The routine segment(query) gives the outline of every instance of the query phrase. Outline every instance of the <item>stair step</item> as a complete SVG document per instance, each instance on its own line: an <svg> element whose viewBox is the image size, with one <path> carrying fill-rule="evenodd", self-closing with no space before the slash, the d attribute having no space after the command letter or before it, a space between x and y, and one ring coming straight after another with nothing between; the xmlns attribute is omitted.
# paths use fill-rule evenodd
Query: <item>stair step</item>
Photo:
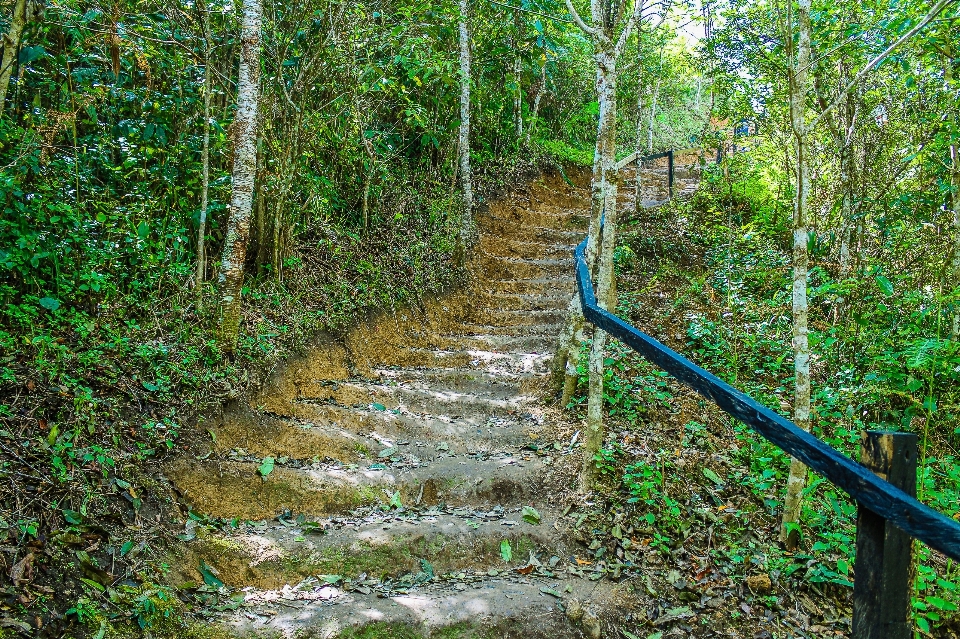
<svg viewBox="0 0 960 639"><path fill-rule="evenodd" d="M267 477L261 477L256 462L180 459L167 466L165 473L196 512L215 517L247 519L269 519L286 510L312 516L347 512L358 506L388 502L386 495L399 491L403 503L428 506L440 503L478 506L486 504L519 505L532 493L543 460L534 456L525 461L521 456L507 454L483 460L468 457L446 456L423 460L424 466L404 469L351 468L317 464L302 469L276 465ZM426 449L425 454L437 454L431 449Z"/></svg>
<svg viewBox="0 0 960 639"><path fill-rule="evenodd" d="M383 632L397 631L394 636L421 636L409 634L411 628L421 629L430 636L459 637L548 637L552 639L583 639L583 631L571 623L558 605L558 600L542 589L562 593L563 599L600 600L609 594L609 586L581 579L518 578L512 575L492 577L466 573L463 579L440 581L412 588L406 593L382 597L375 593L347 592L337 587L313 585L301 593L277 590L248 592L243 609L222 613L221 622L239 637L261 638L266 631L272 635L291 636L290 629L296 629L299 637L336 637L345 629L376 623ZM433 636L432 631L443 632Z"/></svg>
<svg viewBox="0 0 960 639"><path fill-rule="evenodd" d="M240 524L235 530L226 525L223 532L200 534L187 545L188 556L179 562L182 581L202 582L202 576L197 569L201 561L216 569L220 580L233 589L251 586L260 589L277 589L287 585L294 586L310 576L336 575L353 580L362 575L375 581L395 580L406 574L421 572L426 561L437 577L456 571L509 572L512 566L525 564L531 552L539 555L546 566L551 556L561 559L551 571L555 574L566 567L570 551L565 543L558 543L551 531L557 516L541 512L541 523L536 525L524 521L520 510L494 505L491 510L459 509L399 509L362 508L343 517L309 520L311 527L306 527L294 517ZM500 550L503 540L509 541L515 561L508 563L503 561Z"/></svg>

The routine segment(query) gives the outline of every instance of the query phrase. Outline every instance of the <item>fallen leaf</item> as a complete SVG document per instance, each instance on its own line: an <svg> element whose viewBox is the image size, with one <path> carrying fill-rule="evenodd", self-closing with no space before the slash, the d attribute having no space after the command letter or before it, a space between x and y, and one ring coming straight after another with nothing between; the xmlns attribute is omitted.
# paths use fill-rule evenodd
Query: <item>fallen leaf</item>
<svg viewBox="0 0 960 639"><path fill-rule="evenodd" d="M538 525L541 521L541 516L538 511L531 506L524 506L522 512L522 517L524 521L533 525Z"/></svg>
<svg viewBox="0 0 960 639"><path fill-rule="evenodd" d="M32 580L33 572L33 567L34 553L28 553L23 559L16 563L11 569L9 573L14 586L18 586L22 583L28 583Z"/></svg>
<svg viewBox="0 0 960 639"><path fill-rule="evenodd" d="M512 558L512 548L509 540L503 539L500 548L501 556L505 562L509 563Z"/></svg>
<svg viewBox="0 0 960 639"><path fill-rule="evenodd" d="M32 633L33 629L30 625L24 622L7 617L0 619L0 627L16 628L23 632L28 634Z"/></svg>

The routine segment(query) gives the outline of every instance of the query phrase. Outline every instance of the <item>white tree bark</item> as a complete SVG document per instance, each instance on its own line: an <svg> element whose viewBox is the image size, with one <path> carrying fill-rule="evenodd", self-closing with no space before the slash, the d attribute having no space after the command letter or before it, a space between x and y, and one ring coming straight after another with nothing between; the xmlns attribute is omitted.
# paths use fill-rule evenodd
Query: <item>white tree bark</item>
<svg viewBox="0 0 960 639"><path fill-rule="evenodd" d="M648 127L648 154L653 154L653 140L655 120L657 105L658 92L659 92L660 79L658 78L655 83L652 91L650 111Z"/></svg>
<svg viewBox="0 0 960 639"><path fill-rule="evenodd" d="M811 0L798 0L797 8L798 33L795 56L791 56L790 97L789 111L794 141L796 180L797 185L794 206L793 282L792 302L793 320L792 344L794 356L795 382L793 416L795 423L804 430L810 430L810 354L808 336L808 307L807 290L809 263L808 247L809 229L808 199L809 195L809 162L807 150L807 126L804 119L805 101L809 88L809 68L812 42L811 21ZM781 529L781 540L790 548L795 548L798 541L795 525L799 524L802 491L806 483L807 467L799 461L792 458L788 479ZM792 39L793 27L788 21L788 29Z"/></svg>
<svg viewBox="0 0 960 639"><path fill-rule="evenodd" d="M461 231L461 240L464 247L472 245L474 234L474 227L472 211L473 207L472 174L470 159L470 102L471 68L470 47L468 25L468 0L459 0L459 19L458 23L459 41L459 57L461 85L459 143L461 182L462 180L464 214Z"/></svg>
<svg viewBox="0 0 960 639"><path fill-rule="evenodd" d="M613 308L613 251L616 239L618 171L615 156L617 59L622 52L633 29L639 22L643 7L643 0L635 0L633 10L617 37L616 11L611 0L592 0L591 5L591 25L587 25L576 10L571 0L564 0L575 23L592 39L597 70L597 86L600 111L592 188L592 211L586 258L591 268L599 256L596 278L597 302L603 308ZM585 491L592 487L596 469L593 459L603 441L603 353L606 335L602 330L595 329L588 362L589 378L587 420L581 479L581 488ZM603 221L603 236L599 238L601 217ZM578 300L570 305L580 311ZM569 349L565 355L569 358L572 353Z"/></svg>
<svg viewBox="0 0 960 639"><path fill-rule="evenodd" d="M615 310L616 305L614 281L613 254L616 242L617 218L617 197L619 178L615 153L616 131L616 59L610 50L595 54L598 65L605 77L602 86L600 122L601 126L600 136L603 141L601 161L602 185L601 189L603 222L602 235L599 242L599 265L596 277L596 292L598 305L605 310ZM594 457L601 447L603 438L603 367L606 333L598 328L594 333L588 363L589 375L587 421L584 442L584 456L582 474L582 485L585 489L592 485L595 479L596 468Z"/></svg>
<svg viewBox="0 0 960 639"><path fill-rule="evenodd" d="M205 242L206 226L209 204L209 176L211 97L211 63L212 39L209 8L204 1L200 0L197 4L201 14L204 42L204 91L203 144L201 153L202 177L201 210L200 208L197 251L197 267L196 280L197 286L206 279L206 246Z"/></svg>
<svg viewBox="0 0 960 639"><path fill-rule="evenodd" d="M850 93L870 72L893 52L927 26L941 11L955 0L938 0L920 21L867 63L839 93L832 102L808 123L805 118L805 102L810 89L810 68L812 41L811 0L797 0L797 43L793 45L794 28L792 14L792 2L787 3L788 14L786 40L790 45L790 116L795 153L796 187L794 209L793 286L793 345L795 376L794 420L803 430L810 430L810 354L808 336L808 309L807 290L809 263L807 244L810 230L809 207L810 175L807 136L823 119L848 98ZM781 531L781 539L789 549L795 548L799 537L794 526L800 522L802 492L806 483L807 469L800 461L792 459L788 477Z"/></svg>
<svg viewBox="0 0 960 639"><path fill-rule="evenodd" d="M33 11L28 0L15 0L10 19L10 28L3 38L3 54L0 63L0 111L2 111L12 74L19 52L23 31L29 22Z"/></svg>
<svg viewBox="0 0 960 639"><path fill-rule="evenodd" d="M241 294L253 199L256 168L256 143L260 88L260 59L262 12L261 0L242 0L241 55L238 79L237 113L234 124L236 145L234 157L232 194L220 274L222 315L220 337L221 348L227 353L235 350L239 330Z"/></svg>

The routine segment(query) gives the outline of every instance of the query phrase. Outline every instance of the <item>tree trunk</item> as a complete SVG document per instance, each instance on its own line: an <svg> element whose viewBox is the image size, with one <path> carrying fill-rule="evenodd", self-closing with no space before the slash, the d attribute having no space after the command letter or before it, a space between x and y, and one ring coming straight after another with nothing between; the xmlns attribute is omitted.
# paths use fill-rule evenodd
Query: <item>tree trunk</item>
<svg viewBox="0 0 960 639"><path fill-rule="evenodd" d="M472 244L474 233L472 210L473 205L472 176L470 160L470 96L471 74L470 45L468 27L468 0L459 0L459 55L461 86L460 107L459 147L460 159L460 169L463 192L463 201L464 211L461 232L461 242L464 248Z"/></svg>
<svg viewBox="0 0 960 639"><path fill-rule="evenodd" d="M258 105L260 89L260 47L262 12L261 0L242 0L241 55L238 82L237 112L234 125L236 132L236 145L233 172L233 187L220 274L222 315L219 341L223 352L231 353L235 350L238 337L241 307L240 303L256 172Z"/></svg>
<svg viewBox="0 0 960 639"><path fill-rule="evenodd" d="M196 284L204 282L206 277L206 248L205 241L206 225L209 203L209 169L210 147L211 89L211 81L212 75L210 67L212 46L209 9L203 0L199 0L198 5L201 15L204 38L204 95L203 138L201 158L202 170L202 181L201 204L198 234Z"/></svg>
<svg viewBox="0 0 960 639"><path fill-rule="evenodd" d="M635 164L636 168L634 184L635 188L635 211L639 212L642 206L643 201L642 196L643 183L642 176L642 162L641 158L642 154L643 136L642 126L643 118L643 105L641 84L638 77L637 103L636 134L635 150L636 156ZM638 63L638 71L640 67Z"/></svg>
<svg viewBox="0 0 960 639"><path fill-rule="evenodd" d="M960 285L960 147L956 144L951 144L949 148L950 162L949 169L951 190L949 196L949 204L951 208L954 235L953 240L952 261L952 284L954 288ZM950 89L954 89L953 62L953 44L948 40L943 62L945 84ZM953 315L951 327L951 337L956 340L960 334L960 310Z"/></svg>
<svg viewBox="0 0 960 639"><path fill-rule="evenodd" d="M949 148L950 157L951 191L949 200L953 215L954 237L954 243L952 259L953 285L957 286L960 281L960 150L956 144L951 144ZM960 312L954 314L952 322L951 335L955 340L960 334Z"/></svg>
<svg viewBox="0 0 960 639"><path fill-rule="evenodd" d="M648 130L648 154L653 154L653 135L657 105L657 100L660 81L658 78L654 85L652 94Z"/></svg>
<svg viewBox="0 0 960 639"><path fill-rule="evenodd" d="M530 124L528 125L525 144L528 148L530 146L534 129L537 123L540 105L543 94L546 89L546 59L544 59L541 66L539 82L533 105Z"/></svg>
<svg viewBox="0 0 960 639"><path fill-rule="evenodd" d="M592 170L591 189L591 215L589 223L585 260L592 278L596 272L596 260L599 230L603 204L603 177L602 164L607 140L603 133L606 124L604 120L604 103L607 93L605 88L608 76L599 69L597 75L598 101L600 108L600 116L598 120L598 131ZM579 356L578 342L582 337L582 331L584 320L578 294L574 292L568 310L566 323L560 338L553 362L553 375L555 382L563 380L561 385L563 389L562 406L566 406L575 390L577 381L577 360Z"/></svg>
<svg viewBox="0 0 960 639"><path fill-rule="evenodd" d="M848 95L842 116L843 126L840 132L839 140L841 151L841 184L843 189L841 211L841 239L839 269L840 278L846 277L850 271L850 244L853 224L854 164L853 143L857 117L857 110L854 101L854 94L852 90ZM847 84L848 69L844 63L842 70L843 83ZM838 305L842 304L842 300L838 300Z"/></svg>
<svg viewBox="0 0 960 639"><path fill-rule="evenodd" d="M804 117L805 100L808 92L809 65L811 57L811 21L810 14L811 0L799 0L797 6L797 20L799 24L796 60L791 60L790 97L790 114L795 149L796 191L794 209L793 284L792 300L793 324L792 340L795 374L794 421L801 428L808 431L810 427L810 355L808 337L808 309L807 290L809 263L808 245L809 231L808 206L809 186L809 163L807 145L807 127ZM799 538L796 526L800 520L802 491L806 483L807 469L802 462L792 458L787 484L780 539L791 549L796 548ZM792 38L792 21L788 21L788 28Z"/></svg>
<svg viewBox="0 0 960 639"><path fill-rule="evenodd" d="M520 52L522 37L521 27L522 25L522 17L520 11L514 9L513 16L515 34L514 39L514 48L513 73L515 86L513 110L514 117L515 135L518 141L522 139L523 131L522 103L521 80L522 62Z"/></svg>
<svg viewBox="0 0 960 639"><path fill-rule="evenodd" d="M15 0L14 6L10 19L10 27L3 39L3 49L2 62L0 62L0 112L2 112L14 66L18 58L22 34L29 21L31 14L28 0Z"/></svg>
<svg viewBox="0 0 960 639"><path fill-rule="evenodd" d="M601 183L601 208L603 220L602 236L599 242L599 266L596 277L597 304L605 310L615 309L616 302L613 298L613 256L616 238L617 218L617 194L619 178L615 155L616 133L616 60L612 52L604 51L596 55L602 79L601 84L599 145L602 151L600 161ZM583 489L588 490L595 480L596 468L594 457L599 450L603 440L603 367L606 332L595 329L588 364L589 378L587 420L584 442L583 463L581 483Z"/></svg>

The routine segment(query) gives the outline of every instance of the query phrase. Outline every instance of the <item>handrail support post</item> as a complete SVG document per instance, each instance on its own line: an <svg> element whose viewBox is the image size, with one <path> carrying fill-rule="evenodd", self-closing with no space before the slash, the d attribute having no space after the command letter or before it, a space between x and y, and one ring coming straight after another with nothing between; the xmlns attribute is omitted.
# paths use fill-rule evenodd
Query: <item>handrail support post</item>
<svg viewBox="0 0 960 639"><path fill-rule="evenodd" d="M914 635L910 618L912 560L913 543L910 536L879 515L858 504L855 572L853 600L852 639L909 639ZM917 469L917 437L914 433L899 432L867 431L862 434L860 463L912 497L916 497Z"/></svg>

